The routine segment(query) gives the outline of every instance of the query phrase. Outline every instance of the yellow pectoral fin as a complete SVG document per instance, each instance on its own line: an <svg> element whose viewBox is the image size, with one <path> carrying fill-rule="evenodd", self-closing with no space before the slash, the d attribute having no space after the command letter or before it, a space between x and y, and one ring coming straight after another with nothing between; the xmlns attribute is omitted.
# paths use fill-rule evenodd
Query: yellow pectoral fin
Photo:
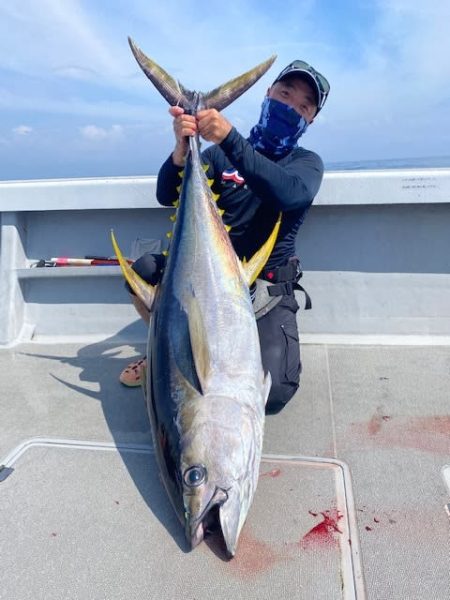
<svg viewBox="0 0 450 600"><path fill-rule="evenodd" d="M273 249L279 232L282 217L282 213L280 211L278 219L270 236L263 245L252 257L248 262L242 263L242 269L246 280L249 286L255 281L268 260Z"/></svg>
<svg viewBox="0 0 450 600"><path fill-rule="evenodd" d="M210 357L210 353L207 340L206 330L201 310L197 298L193 295L189 300L187 308L188 326L193 357L196 370L203 393L205 393L207 386L207 381L209 377L211 367L210 366L211 361Z"/></svg>
<svg viewBox="0 0 450 600"><path fill-rule="evenodd" d="M142 301L149 311L151 310L154 300L156 287L153 286L144 281L130 266L123 256L115 238L113 231L111 229L111 238L113 247L124 276L126 280L138 298Z"/></svg>

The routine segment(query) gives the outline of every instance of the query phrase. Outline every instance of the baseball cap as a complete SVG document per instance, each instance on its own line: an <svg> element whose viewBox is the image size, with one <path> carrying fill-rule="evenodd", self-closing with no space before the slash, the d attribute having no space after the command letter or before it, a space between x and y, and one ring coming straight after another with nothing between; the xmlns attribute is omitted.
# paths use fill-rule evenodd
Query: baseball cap
<svg viewBox="0 0 450 600"><path fill-rule="evenodd" d="M330 90L330 86L327 79L306 62L299 60L295 60L286 67L278 76L273 83L274 84L280 81L287 76L293 74L302 75L311 84L313 89L316 93L317 107L318 105L317 113L322 109L324 105Z"/></svg>

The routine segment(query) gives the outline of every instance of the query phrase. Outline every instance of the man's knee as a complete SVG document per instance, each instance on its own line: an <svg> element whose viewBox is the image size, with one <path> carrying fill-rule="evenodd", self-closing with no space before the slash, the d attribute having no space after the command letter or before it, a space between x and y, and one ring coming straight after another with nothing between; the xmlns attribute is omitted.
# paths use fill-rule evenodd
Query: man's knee
<svg viewBox="0 0 450 600"><path fill-rule="evenodd" d="M166 259L164 255L160 254L145 253L132 264L131 267L143 280L152 285L157 285L161 280L165 265ZM129 293L134 294L133 290L126 281L125 286Z"/></svg>
<svg viewBox="0 0 450 600"><path fill-rule="evenodd" d="M280 412L294 396L299 387L299 382L286 382L282 383L277 383L272 386L266 406L266 414L276 414Z"/></svg>

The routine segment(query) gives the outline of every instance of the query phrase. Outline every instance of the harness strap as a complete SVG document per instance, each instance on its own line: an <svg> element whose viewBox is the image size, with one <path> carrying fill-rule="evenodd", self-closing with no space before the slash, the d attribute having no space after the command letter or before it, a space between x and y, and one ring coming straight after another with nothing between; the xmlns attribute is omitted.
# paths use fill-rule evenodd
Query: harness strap
<svg viewBox="0 0 450 600"><path fill-rule="evenodd" d="M283 296L272 296L269 294L269 290L273 285L262 279L257 279L255 289L254 299L252 298L255 315L256 320L260 319L276 306L281 300Z"/></svg>
<svg viewBox="0 0 450 600"><path fill-rule="evenodd" d="M270 285L267 289L269 296L277 296L290 295L294 294L294 290L298 290L304 293L305 297L305 310L308 310L312 308L312 304L311 299L309 295L305 289L299 283L291 281L288 281Z"/></svg>

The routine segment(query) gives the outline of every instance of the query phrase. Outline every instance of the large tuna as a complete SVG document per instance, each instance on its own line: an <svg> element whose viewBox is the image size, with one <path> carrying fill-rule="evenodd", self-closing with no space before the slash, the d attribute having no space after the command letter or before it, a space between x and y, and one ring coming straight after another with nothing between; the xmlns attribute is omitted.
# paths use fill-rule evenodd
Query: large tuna
<svg viewBox="0 0 450 600"><path fill-rule="evenodd" d="M181 188L166 266L161 283L155 289L144 282L120 259L125 275L136 293L152 312L148 341L146 397L157 460L167 492L185 530L188 542L194 547L203 539L206 526L218 517L229 556L235 555L239 534L246 518L257 485L263 438L265 405L271 384L270 375L263 372L258 333L248 286L254 280L270 254L278 231L279 223L266 243L250 261L243 265L236 255L218 210L201 162L198 139L193 136L190 140L190 152L180 181ZM141 68L171 105L179 105L193 114L202 107L222 109L250 87L272 64L274 57L252 70L205 95L186 90L137 48L130 39L130 45ZM113 240L117 256L121 252Z"/></svg>

